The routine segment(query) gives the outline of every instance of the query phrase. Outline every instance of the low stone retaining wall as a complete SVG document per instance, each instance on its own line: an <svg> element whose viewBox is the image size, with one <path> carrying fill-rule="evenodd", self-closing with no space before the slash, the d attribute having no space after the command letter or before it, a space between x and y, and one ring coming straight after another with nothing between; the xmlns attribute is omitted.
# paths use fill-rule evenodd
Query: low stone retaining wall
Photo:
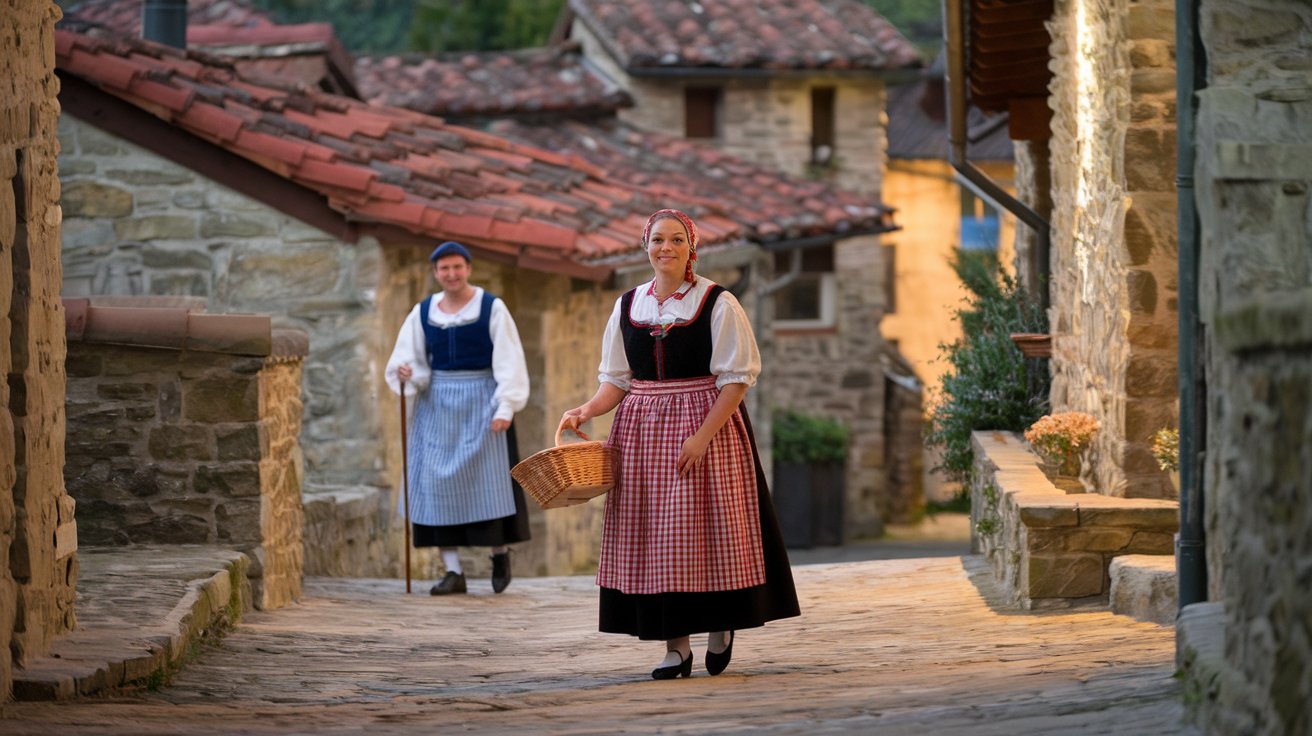
<svg viewBox="0 0 1312 736"><path fill-rule="evenodd" d="M302 576L301 427L301 366L308 347L304 332L273 329L267 315L207 314L190 304L178 305L166 299L142 297L105 304L86 299L66 299L68 350L64 480L69 493L77 500L78 537L87 545L220 544L249 555L255 606L265 609L280 607L299 597Z"/></svg>
<svg viewBox="0 0 1312 736"><path fill-rule="evenodd" d="M1068 493L1054 486L1038 467L1038 460L1020 436L1009 432L983 431L972 434L975 462L971 491L972 550L985 556L1013 603L1027 609L1061 608L1084 603L1106 603L1110 585L1108 567L1115 556L1133 554L1173 554L1173 537L1178 528L1178 502L1159 499L1126 499L1093 494Z"/></svg>

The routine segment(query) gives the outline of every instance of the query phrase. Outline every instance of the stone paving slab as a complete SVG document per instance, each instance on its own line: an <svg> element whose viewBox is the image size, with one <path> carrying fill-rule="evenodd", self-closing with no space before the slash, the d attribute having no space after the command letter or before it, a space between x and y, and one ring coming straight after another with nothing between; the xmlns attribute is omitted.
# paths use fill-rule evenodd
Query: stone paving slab
<svg viewBox="0 0 1312 736"><path fill-rule="evenodd" d="M1020 612L997 607L1001 596L981 559L946 557L795 566L804 616L743 632L736 639L733 664L723 676L709 677L703 666L704 637L694 637L694 677L656 683L647 674L663 654L661 645L596 632L596 589L589 577L516 579L506 594L492 595L485 580L471 582L471 595L435 599L419 591L407 596L402 581L308 578L301 603L274 612L252 612L223 641L193 661L163 690L107 699L11 704L0 710L0 731L7 734L346 734L472 733L483 734L751 733L756 734L1185 734L1177 684L1173 681L1174 630L1099 611Z"/></svg>
<svg viewBox="0 0 1312 736"><path fill-rule="evenodd" d="M14 695L17 700L51 700L101 694L153 677L161 678L168 669L177 666L190 648L226 626L249 605L248 560L241 552L199 545L171 545L166 547L88 548L80 549L76 629L54 642L49 653L14 671Z"/></svg>

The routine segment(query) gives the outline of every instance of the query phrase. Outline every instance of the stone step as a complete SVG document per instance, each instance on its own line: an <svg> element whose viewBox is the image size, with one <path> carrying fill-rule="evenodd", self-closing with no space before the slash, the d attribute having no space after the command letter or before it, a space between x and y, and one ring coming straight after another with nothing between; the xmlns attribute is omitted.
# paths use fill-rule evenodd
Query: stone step
<svg viewBox="0 0 1312 736"><path fill-rule="evenodd" d="M174 545L153 547L107 548L84 547L78 551L77 629L52 643L49 653L14 669L13 693L15 700L54 700L113 692L119 688L163 684L201 642L231 627L250 606L249 557L237 551L194 545Z"/></svg>
<svg viewBox="0 0 1312 736"><path fill-rule="evenodd" d="M1112 612L1140 620L1165 625L1174 625L1178 607L1176 563L1173 555L1152 555L1138 554L1118 556L1112 559L1109 567L1110 585L1109 601Z"/></svg>

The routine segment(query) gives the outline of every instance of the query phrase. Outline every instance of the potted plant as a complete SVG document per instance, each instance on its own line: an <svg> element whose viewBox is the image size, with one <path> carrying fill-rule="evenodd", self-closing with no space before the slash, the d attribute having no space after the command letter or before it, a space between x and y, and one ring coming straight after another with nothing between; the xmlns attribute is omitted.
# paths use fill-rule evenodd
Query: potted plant
<svg viewBox="0 0 1312 736"><path fill-rule="evenodd" d="M1168 472L1173 486L1178 496L1180 488L1179 467L1179 430L1172 428L1164 428L1158 430L1154 435L1151 450L1153 455L1161 469Z"/></svg>
<svg viewBox="0 0 1312 736"><path fill-rule="evenodd" d="M847 428L838 421L793 411L780 411L775 414L773 428L774 498L780 519L785 545L794 548L806 548L815 545L831 546L842 543L844 476L849 434Z"/></svg>
<svg viewBox="0 0 1312 736"><path fill-rule="evenodd" d="M1058 486L1070 491L1069 484L1058 484L1055 480L1079 477L1081 456L1091 443L1093 437L1100 427L1100 423L1091 415L1081 412L1061 412L1041 417L1024 432L1025 439L1042 459L1041 468Z"/></svg>

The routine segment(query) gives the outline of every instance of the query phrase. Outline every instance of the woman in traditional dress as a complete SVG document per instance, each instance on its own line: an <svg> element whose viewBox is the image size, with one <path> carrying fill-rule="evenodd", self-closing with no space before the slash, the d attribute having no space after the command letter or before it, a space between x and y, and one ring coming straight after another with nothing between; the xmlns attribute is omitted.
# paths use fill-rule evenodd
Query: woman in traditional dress
<svg viewBox="0 0 1312 736"><path fill-rule="evenodd" d="M607 444L620 449L619 481L607 497L597 582L600 587L600 631L665 642L666 658L651 672L654 679L671 679L692 674L691 634L708 633L704 666L714 676L729 666L736 631L762 626L766 622L800 614L787 557L742 399L760 371L760 358L749 321L737 300L726 289L695 273L697 227L685 213L666 208L650 216L642 239L655 274L652 280L619 297L603 336L598 390L590 401L563 414L561 426L577 430L582 423L618 407Z"/></svg>
<svg viewBox="0 0 1312 736"><path fill-rule="evenodd" d="M468 281L472 273L470 252L458 242L444 242L432 252L433 274L443 291L418 303L405 319L384 374L394 393L404 384L407 396L418 396L408 443L410 506L415 547L439 547L447 574L429 590L432 595L466 594L467 586L458 550L462 545L491 547L492 589L500 594L512 580L508 545L531 538L523 490L510 478L509 467L519 460L512 417L528 403L529 380L521 342L513 319L503 301Z"/></svg>

